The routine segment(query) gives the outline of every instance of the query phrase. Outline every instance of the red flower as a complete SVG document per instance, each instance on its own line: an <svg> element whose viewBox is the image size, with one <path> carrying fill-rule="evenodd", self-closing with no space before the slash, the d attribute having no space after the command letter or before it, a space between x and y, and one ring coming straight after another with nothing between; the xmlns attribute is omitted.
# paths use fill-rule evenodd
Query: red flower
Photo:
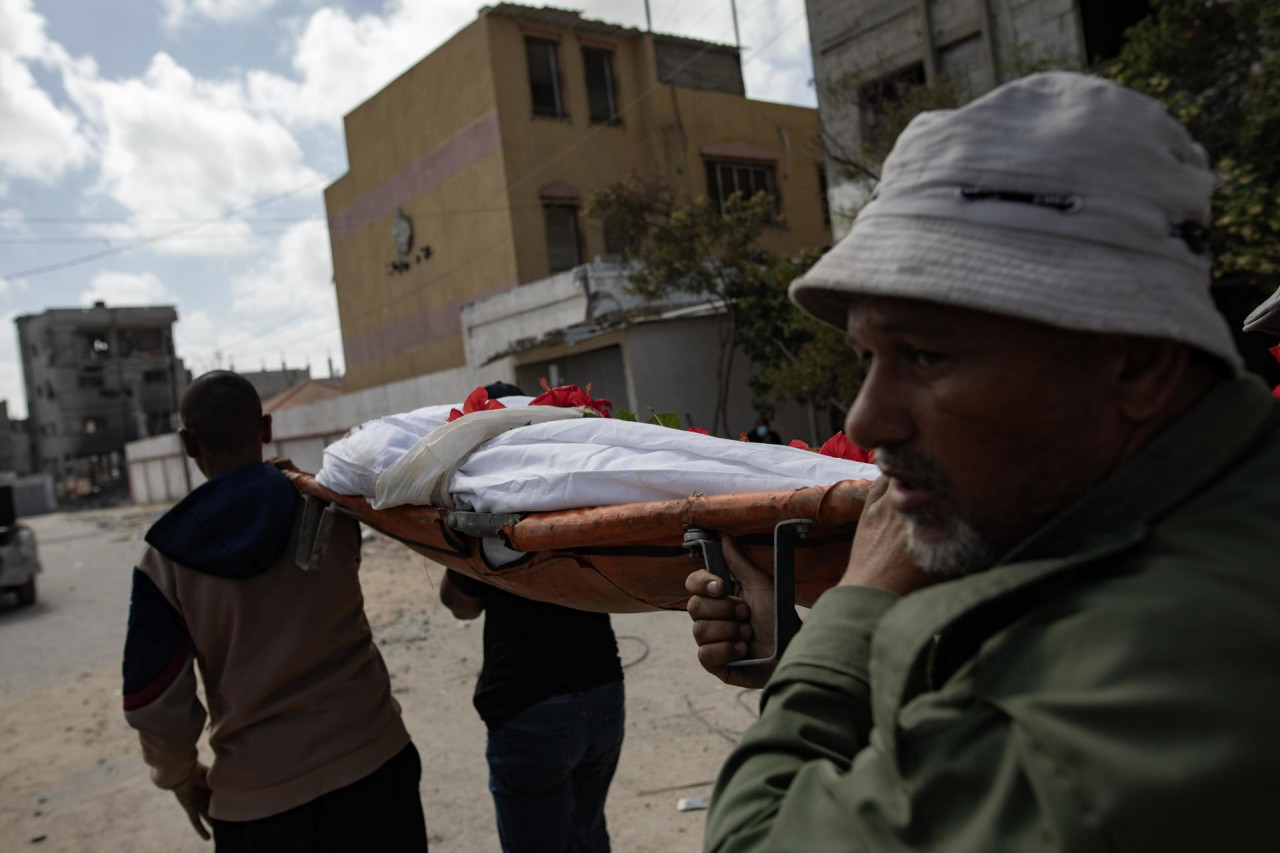
<svg viewBox="0 0 1280 853"><path fill-rule="evenodd" d="M550 388L545 378L541 381L545 391L528 404L532 406L537 405L571 408L575 407L592 409L602 417L610 417L613 405L610 401L603 399L593 399L590 395L592 387L589 383L585 392L576 385L569 385Z"/></svg>
<svg viewBox="0 0 1280 853"><path fill-rule="evenodd" d="M792 440L789 444L790 447L796 448L804 450L809 450L809 446L808 443L802 440L796 439L797 440Z"/></svg>
<svg viewBox="0 0 1280 853"><path fill-rule="evenodd" d="M739 441L749 443L750 440L746 431L740 431L739 437Z"/></svg>
<svg viewBox="0 0 1280 853"><path fill-rule="evenodd" d="M462 411L451 409L447 421L452 422L465 415L480 411L502 409L507 408L498 401L490 399L488 393L482 385L474 389L464 402Z"/></svg>
<svg viewBox="0 0 1280 853"><path fill-rule="evenodd" d="M703 428L692 426L687 429L691 432L703 435L709 435L709 431Z"/></svg>
<svg viewBox="0 0 1280 853"><path fill-rule="evenodd" d="M1270 348L1269 351L1278 362L1280 362L1280 343L1274 347Z"/></svg>
<svg viewBox="0 0 1280 853"><path fill-rule="evenodd" d="M1273 390L1272 396L1277 399L1280 399L1280 385L1277 385Z"/></svg>
<svg viewBox="0 0 1280 853"><path fill-rule="evenodd" d="M842 432L838 432L825 442L818 452L823 455L866 463L874 463L874 450L868 451L859 447L854 443Z"/></svg>

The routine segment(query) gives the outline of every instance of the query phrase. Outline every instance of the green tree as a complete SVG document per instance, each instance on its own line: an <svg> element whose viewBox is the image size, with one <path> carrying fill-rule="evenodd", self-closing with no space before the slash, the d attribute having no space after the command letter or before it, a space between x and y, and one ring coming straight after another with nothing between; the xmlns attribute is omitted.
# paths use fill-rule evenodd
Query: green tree
<svg viewBox="0 0 1280 853"><path fill-rule="evenodd" d="M786 286L810 267L822 253L815 250L793 258L779 257L764 250L759 243L766 230L778 224L773 199L762 193L748 200L733 194L723 207L703 197L690 201L678 200L665 185L636 180L607 187L591 198L587 214L602 220L606 229L626 242L628 257L638 262L638 270L629 277L631 291L655 303L677 294L704 297L720 312L715 430L724 436L732 433L727 420L727 400L737 352L745 353L753 368L751 382L757 407L767 411L783 399L828 406L850 401L856 389L855 368L835 365L830 355L814 358L838 336L802 315L787 299ZM853 364L841 344L845 364Z"/></svg>
<svg viewBox="0 0 1280 853"><path fill-rule="evenodd" d="M804 274L821 257L822 251L813 250L791 258L775 258L753 270L753 288L739 303L743 333L740 347L754 367L751 383L758 409L769 411L780 402L789 401L814 408L815 415L821 412L837 425L855 397L865 375L865 368L852 355L841 332L802 313L791 303L787 294L790 283ZM815 423L820 439L823 426Z"/></svg>
<svg viewBox="0 0 1280 853"><path fill-rule="evenodd" d="M1213 200L1214 273L1217 281L1252 285L1266 291L1274 289L1276 275L1280 273L1280 158L1276 144L1280 137L1280 5L1273 0L1233 0L1229 3L1200 0L1152 0L1153 14L1129 30L1120 57L1101 72L1162 102L1207 149L1221 182Z"/></svg>
<svg viewBox="0 0 1280 853"><path fill-rule="evenodd" d="M762 262L758 239L774 219L773 200L762 193L747 201L736 194L721 208L704 197L681 205L666 185L635 181L613 185L595 194L588 205L587 214L603 220L606 230L624 239L629 257L641 264L629 278L630 290L649 301L660 302L675 294L705 297L724 318L718 326L719 355L716 367L715 431L728 435L727 403L737 343L740 339L738 302L752 286L750 270Z"/></svg>

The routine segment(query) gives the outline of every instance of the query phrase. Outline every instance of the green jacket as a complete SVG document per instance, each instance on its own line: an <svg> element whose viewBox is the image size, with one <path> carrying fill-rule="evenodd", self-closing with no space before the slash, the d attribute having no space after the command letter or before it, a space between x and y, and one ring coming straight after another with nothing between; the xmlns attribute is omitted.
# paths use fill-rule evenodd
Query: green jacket
<svg viewBox="0 0 1280 853"><path fill-rule="evenodd" d="M839 587L822 596L764 692L761 715L723 767L707 820L707 851L1161 851L1280 851L1280 407L1254 379L1238 379L1222 384L1097 488L990 570L902 597L872 588Z"/></svg>

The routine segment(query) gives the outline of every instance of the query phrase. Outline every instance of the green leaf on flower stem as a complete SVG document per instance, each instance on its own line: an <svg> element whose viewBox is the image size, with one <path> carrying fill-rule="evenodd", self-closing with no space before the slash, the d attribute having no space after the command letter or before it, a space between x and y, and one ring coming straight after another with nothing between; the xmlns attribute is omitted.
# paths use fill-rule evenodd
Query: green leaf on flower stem
<svg viewBox="0 0 1280 853"><path fill-rule="evenodd" d="M679 415L673 412L653 412L652 416L645 423L662 426L675 429L680 429L681 425Z"/></svg>
<svg viewBox="0 0 1280 853"><path fill-rule="evenodd" d="M637 417L634 413L626 409L620 409L613 414L613 419L631 422L637 422Z"/></svg>

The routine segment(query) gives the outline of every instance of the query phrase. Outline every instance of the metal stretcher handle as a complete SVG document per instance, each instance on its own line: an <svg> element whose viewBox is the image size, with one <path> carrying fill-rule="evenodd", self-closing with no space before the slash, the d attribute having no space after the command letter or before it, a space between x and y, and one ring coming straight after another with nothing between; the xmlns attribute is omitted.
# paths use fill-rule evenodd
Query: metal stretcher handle
<svg viewBox="0 0 1280 853"><path fill-rule="evenodd" d="M800 627L795 611L795 553L797 540L802 539L812 530L813 522L808 519L789 519L777 523L774 532L774 585L773 608L774 644L771 656L730 662L728 666L745 667L777 664ZM701 559L707 570L725 582L726 588L732 590L737 584L724 560L721 543L714 533L698 528L690 528L685 532L683 544L694 559Z"/></svg>
<svg viewBox="0 0 1280 853"><path fill-rule="evenodd" d="M318 571L323 565L326 557L333 526L340 509L334 505L308 494L304 494L303 513L298 540L299 544L295 554L295 564L304 571Z"/></svg>

